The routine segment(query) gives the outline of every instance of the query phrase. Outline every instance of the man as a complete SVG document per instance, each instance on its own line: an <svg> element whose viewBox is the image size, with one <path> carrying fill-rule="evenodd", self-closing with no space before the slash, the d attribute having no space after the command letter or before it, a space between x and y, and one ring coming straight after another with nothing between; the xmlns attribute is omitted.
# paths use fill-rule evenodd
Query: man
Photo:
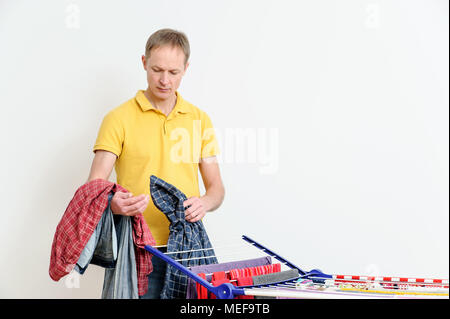
<svg viewBox="0 0 450 319"><path fill-rule="evenodd" d="M203 218L205 214L218 208L222 203L224 196L224 188L216 158L218 148L211 121L207 114L183 99L177 90L188 67L190 51L188 39L183 33L170 29L162 29L151 35L147 42L145 53L142 57L142 63L147 75L148 89L138 91L135 97L110 111L103 119L94 148L95 155L92 164L88 181L99 178L108 180L114 166L119 184L131 192L127 194L116 192L111 201L111 208L114 214L131 216L142 213L158 245L166 245L169 233L169 223L165 215L155 207L149 196L149 178L153 174L180 189L189 198L184 202L186 221L195 222ZM157 258L152 258L154 269L149 278L149 292L142 298L158 298L163 285L166 264ZM202 197L199 192L198 171L200 171L206 192Z"/></svg>

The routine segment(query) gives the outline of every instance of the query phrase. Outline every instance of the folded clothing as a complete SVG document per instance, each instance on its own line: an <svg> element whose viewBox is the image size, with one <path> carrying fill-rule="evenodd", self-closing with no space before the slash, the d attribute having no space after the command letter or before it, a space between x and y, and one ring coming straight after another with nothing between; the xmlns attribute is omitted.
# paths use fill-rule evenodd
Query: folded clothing
<svg viewBox="0 0 450 319"><path fill-rule="evenodd" d="M252 277L253 285L255 286L260 285L275 284L281 282L298 278L299 274L298 269L289 269L289 270L268 274L258 276L254 276ZM275 297L271 297L255 296L255 299L276 299Z"/></svg>
<svg viewBox="0 0 450 319"><path fill-rule="evenodd" d="M285 281L298 278L299 274L298 269L289 269L289 270L277 272L275 273L266 274L252 277L253 283L254 286L272 284L274 284Z"/></svg>

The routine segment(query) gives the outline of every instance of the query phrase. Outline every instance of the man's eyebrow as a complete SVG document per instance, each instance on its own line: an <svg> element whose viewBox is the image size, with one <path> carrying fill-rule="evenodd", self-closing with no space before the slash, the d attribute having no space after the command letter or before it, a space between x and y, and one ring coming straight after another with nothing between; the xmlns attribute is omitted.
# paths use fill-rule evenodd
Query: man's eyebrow
<svg viewBox="0 0 450 319"><path fill-rule="evenodd" d="M152 68L156 68L160 70L164 70L165 69L156 65L153 66L150 67ZM179 71L181 70L176 68L175 69L171 69L168 71Z"/></svg>

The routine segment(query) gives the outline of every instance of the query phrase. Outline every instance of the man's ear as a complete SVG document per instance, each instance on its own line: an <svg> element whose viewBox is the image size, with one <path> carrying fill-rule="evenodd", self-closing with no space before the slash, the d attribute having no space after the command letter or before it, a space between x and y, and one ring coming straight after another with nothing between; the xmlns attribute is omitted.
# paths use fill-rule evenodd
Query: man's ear
<svg viewBox="0 0 450 319"><path fill-rule="evenodd" d="M145 56L146 55L142 55L141 59L143 64L144 69L146 70L147 68L147 60Z"/></svg>
<svg viewBox="0 0 450 319"><path fill-rule="evenodd" d="M183 75L185 74L189 65L189 62L186 62L186 65L184 66Z"/></svg>

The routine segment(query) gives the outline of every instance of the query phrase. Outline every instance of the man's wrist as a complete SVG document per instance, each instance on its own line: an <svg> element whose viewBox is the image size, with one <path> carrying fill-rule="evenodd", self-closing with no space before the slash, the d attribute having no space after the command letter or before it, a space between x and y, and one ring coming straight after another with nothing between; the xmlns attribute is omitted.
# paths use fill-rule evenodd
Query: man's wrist
<svg viewBox="0 0 450 319"><path fill-rule="evenodd" d="M211 212L218 208L219 204L217 199L210 195L206 194L201 197L201 198L205 206L206 213L207 212Z"/></svg>

